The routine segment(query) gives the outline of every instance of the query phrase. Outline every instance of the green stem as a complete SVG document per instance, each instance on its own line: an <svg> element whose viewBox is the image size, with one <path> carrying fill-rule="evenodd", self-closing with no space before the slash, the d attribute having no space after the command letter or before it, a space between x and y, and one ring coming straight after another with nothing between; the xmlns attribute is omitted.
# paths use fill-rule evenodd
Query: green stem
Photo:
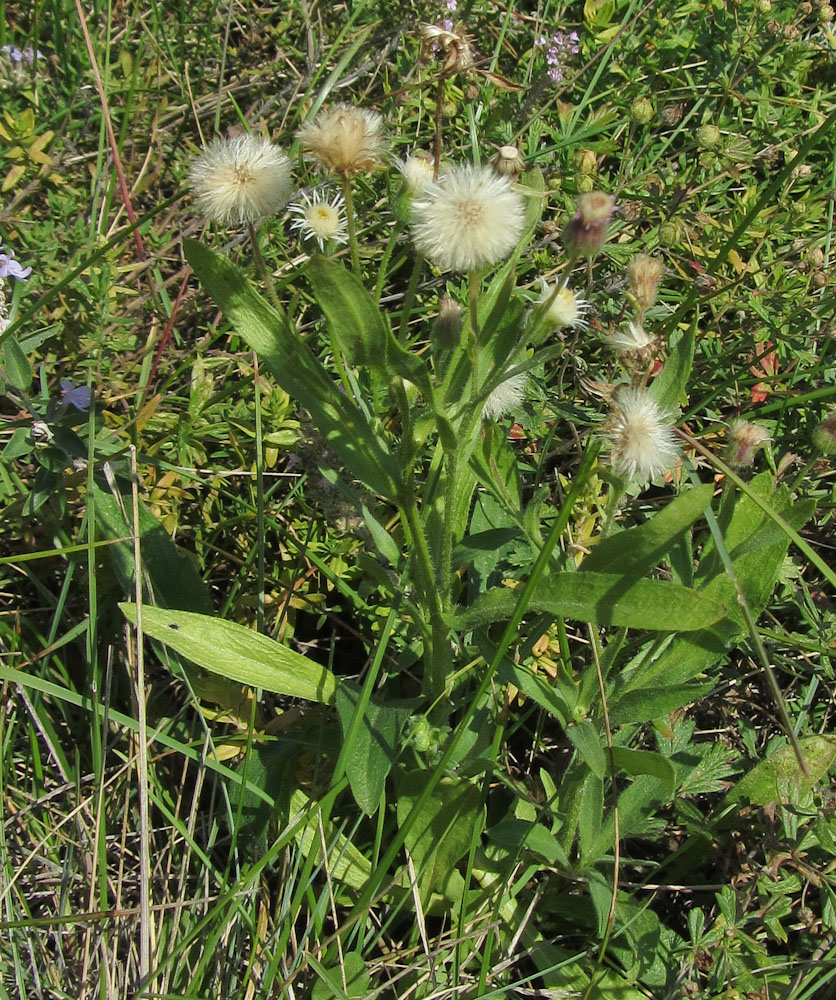
<svg viewBox="0 0 836 1000"><path fill-rule="evenodd" d="M704 514L717 551L726 573L735 588L737 601L743 616L750 639L762 668L782 724L794 752L800 768L805 777L810 777L801 747L758 629L733 563L726 548L720 528L712 509L709 506ZM700 485L700 480L695 467L691 466L688 471L693 484Z"/></svg>
<svg viewBox="0 0 836 1000"><path fill-rule="evenodd" d="M345 203L346 216L353 271L360 278L360 271L359 250L356 229L356 222L353 198L353 192L349 175L345 174L342 177L343 192Z"/></svg>
<svg viewBox="0 0 836 1000"><path fill-rule="evenodd" d="M261 253L257 234L253 224L249 222L248 226L254 257L273 305L278 312L282 312L275 288L273 278L268 269Z"/></svg>
<svg viewBox="0 0 836 1000"><path fill-rule="evenodd" d="M398 335L401 343L407 344L409 319L423 268L424 258L421 254L416 253L408 286L403 301Z"/></svg>
<svg viewBox="0 0 836 1000"><path fill-rule="evenodd" d="M375 301L379 304L386 278L390 261L400 235L403 230L403 225L396 221L380 262L378 278L376 283L375 292Z"/></svg>
<svg viewBox="0 0 836 1000"><path fill-rule="evenodd" d="M401 506L403 515L412 537L414 547L413 554L416 564L416 581L422 594L421 604L429 613L432 635L432 646L429 657L425 657L424 691L426 696L434 702L442 699L445 689L449 662L449 628L444 621L442 600L432 561L423 523L418 509L411 470L404 485Z"/></svg>
<svg viewBox="0 0 836 1000"><path fill-rule="evenodd" d="M257 629L259 633L264 633L265 603L265 539L263 441L260 400L258 355L253 351L255 426L256 467L257 562Z"/></svg>

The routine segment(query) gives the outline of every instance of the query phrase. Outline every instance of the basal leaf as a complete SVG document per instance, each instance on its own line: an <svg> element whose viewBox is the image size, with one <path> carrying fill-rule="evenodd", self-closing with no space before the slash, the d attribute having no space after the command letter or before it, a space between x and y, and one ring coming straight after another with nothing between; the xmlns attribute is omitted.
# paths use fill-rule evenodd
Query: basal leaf
<svg viewBox="0 0 836 1000"><path fill-rule="evenodd" d="M777 750L742 777L725 797L724 805L746 802L756 806L765 806L771 803L785 803L790 801L790 792L808 792L821 781L836 761L836 735L803 737L799 742L810 777L805 777L800 770L793 747L788 745Z"/></svg>
<svg viewBox="0 0 836 1000"><path fill-rule="evenodd" d="M677 541L702 515L711 502L714 488L712 484L706 484L693 489L686 490L652 517L647 523L611 535L596 545L580 566L582 572L598 572L639 577L644 575L656 566Z"/></svg>
<svg viewBox="0 0 836 1000"><path fill-rule="evenodd" d="M205 669L244 684L287 696L333 705L337 688L337 679L329 670L267 637L235 623L206 615L142 606L143 631ZM123 603L119 605L128 620L136 624L136 604Z"/></svg>

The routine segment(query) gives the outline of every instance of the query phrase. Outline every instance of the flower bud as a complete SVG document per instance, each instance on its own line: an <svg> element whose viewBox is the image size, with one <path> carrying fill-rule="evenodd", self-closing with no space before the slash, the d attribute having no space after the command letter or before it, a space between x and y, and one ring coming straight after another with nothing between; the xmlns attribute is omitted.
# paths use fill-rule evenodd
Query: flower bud
<svg viewBox="0 0 836 1000"><path fill-rule="evenodd" d="M463 311L461 306L446 293L440 300L438 314L435 325L435 337L442 346L451 346L458 341L462 327Z"/></svg>
<svg viewBox="0 0 836 1000"><path fill-rule="evenodd" d="M645 125L651 122L655 116L655 111L652 103L649 98L638 98L632 102L630 109L630 117L636 124Z"/></svg>
<svg viewBox="0 0 836 1000"><path fill-rule="evenodd" d="M682 119L684 112L684 106L681 102L664 105L660 113L660 121L663 126L668 127L673 127L679 124Z"/></svg>
<svg viewBox="0 0 836 1000"><path fill-rule="evenodd" d="M754 463L755 452L769 439L769 432L761 425L744 420L739 419L731 422L728 430L726 447L724 457L728 464L734 468L751 467Z"/></svg>
<svg viewBox="0 0 836 1000"><path fill-rule="evenodd" d="M828 2L819 6L818 13L819 20L826 23L834 20L834 9Z"/></svg>
<svg viewBox="0 0 836 1000"><path fill-rule="evenodd" d="M600 191L593 191L579 195L576 200L577 210L575 214L567 223L563 231L563 242L569 252L574 256L592 256L601 248L606 240L608 226L615 208L615 197Z"/></svg>
<svg viewBox="0 0 836 1000"><path fill-rule="evenodd" d="M833 409L828 415L815 429L813 433L813 443L817 450L825 455L831 455L836 454L836 409Z"/></svg>
<svg viewBox="0 0 836 1000"><path fill-rule="evenodd" d="M661 259L640 253L632 260L627 269L628 288L638 310L642 313L651 307L655 303L658 291L658 287L664 272L664 265Z"/></svg>
<svg viewBox="0 0 836 1000"><path fill-rule="evenodd" d="M593 177L582 173L578 178L577 183L578 194L586 194L592 192L595 187L595 181Z"/></svg>
<svg viewBox="0 0 836 1000"><path fill-rule="evenodd" d="M573 160L574 164L579 173L583 175L587 175L595 172L597 165L597 156L593 150L581 147L574 153Z"/></svg>
<svg viewBox="0 0 836 1000"><path fill-rule="evenodd" d="M720 130L716 125L710 124L704 124L697 129L696 134L697 144L704 149L713 149L719 146L722 137Z"/></svg>

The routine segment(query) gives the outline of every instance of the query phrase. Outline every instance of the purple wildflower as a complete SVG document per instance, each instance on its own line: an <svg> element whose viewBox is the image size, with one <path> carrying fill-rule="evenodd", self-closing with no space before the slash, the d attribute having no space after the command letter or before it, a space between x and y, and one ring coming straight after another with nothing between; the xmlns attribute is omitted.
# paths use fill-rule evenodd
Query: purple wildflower
<svg viewBox="0 0 836 1000"><path fill-rule="evenodd" d="M30 46L23 50L14 45L7 44L0 47L0 52L7 56L11 61L17 65L24 63L32 65L36 57L39 59L43 58L42 53L38 50Z"/></svg>
<svg viewBox="0 0 836 1000"><path fill-rule="evenodd" d="M454 23L452 18L445 18L442 22L442 26L444 30L452 33L454 29ZM446 0L445 4L446 10L452 13L457 10L457 0Z"/></svg>
<svg viewBox="0 0 836 1000"><path fill-rule="evenodd" d="M19 280L24 280L28 278L32 271L31 267L22 268L18 262L14 260L14 252L10 250L7 252L0 252L0 278L5 279L8 277L13 277ZM2 244L0 244L0 251L2 251Z"/></svg>
<svg viewBox="0 0 836 1000"><path fill-rule="evenodd" d="M91 401L91 388L88 386L78 386L71 380L60 380L61 394L61 399L60 408L63 413L70 405L81 412L86 412L89 408Z"/></svg>
<svg viewBox="0 0 836 1000"><path fill-rule="evenodd" d="M579 37L577 32L573 31L568 34L560 31L553 35L550 39L546 37L538 37L535 44L541 47L546 47L546 61L549 67L547 73L554 83L560 83L564 79L565 63L566 57L571 54L577 54L579 50Z"/></svg>

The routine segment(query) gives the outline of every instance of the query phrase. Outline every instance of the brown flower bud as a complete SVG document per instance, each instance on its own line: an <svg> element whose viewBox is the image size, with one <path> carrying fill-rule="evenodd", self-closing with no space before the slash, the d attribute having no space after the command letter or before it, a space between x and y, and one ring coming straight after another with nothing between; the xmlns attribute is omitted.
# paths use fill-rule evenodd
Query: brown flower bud
<svg viewBox="0 0 836 1000"><path fill-rule="evenodd" d="M439 302L439 309L435 327L435 334L440 344L448 346L453 345L458 339L461 332L463 315L462 307L446 293Z"/></svg>
<svg viewBox="0 0 836 1000"><path fill-rule="evenodd" d="M825 455L833 455L836 451L836 408L830 412L830 413L815 429L813 433L813 442L818 451Z"/></svg>
<svg viewBox="0 0 836 1000"><path fill-rule="evenodd" d="M615 196L598 191L580 194L576 200L577 210L575 214L567 223L563 231L564 245L573 256L592 256L601 248L606 240L608 226L615 209Z"/></svg>

